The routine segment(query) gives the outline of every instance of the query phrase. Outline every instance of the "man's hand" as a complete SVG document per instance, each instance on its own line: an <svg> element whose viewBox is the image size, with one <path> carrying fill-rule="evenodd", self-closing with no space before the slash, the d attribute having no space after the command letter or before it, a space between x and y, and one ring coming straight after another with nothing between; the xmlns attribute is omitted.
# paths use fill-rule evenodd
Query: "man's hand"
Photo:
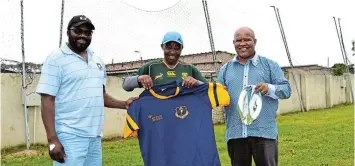
<svg viewBox="0 0 355 166"><path fill-rule="evenodd" d="M255 93L261 92L262 95L264 95L268 93L269 87L268 89L268 84L264 83L258 83L255 88Z"/></svg>
<svg viewBox="0 0 355 166"><path fill-rule="evenodd" d="M148 75L140 75L142 76L138 76L138 82L142 84L142 85L145 89L149 89L153 86L153 82L150 76Z"/></svg>
<svg viewBox="0 0 355 166"><path fill-rule="evenodd" d="M125 100L126 109L128 109L131 104L132 102L133 104L133 101L138 99L138 97L133 97L129 98L126 102Z"/></svg>
<svg viewBox="0 0 355 166"><path fill-rule="evenodd" d="M186 77L183 81L182 86L184 86L188 88L191 88L198 85L199 84L198 80L197 80L194 78L190 76Z"/></svg>
<svg viewBox="0 0 355 166"><path fill-rule="evenodd" d="M56 161L60 163L64 163L66 161L63 159L67 157L65 153L64 148L58 139L59 138L54 138L54 139L49 141L48 144L49 156L50 154L51 159ZM53 147L54 144L54 149Z"/></svg>

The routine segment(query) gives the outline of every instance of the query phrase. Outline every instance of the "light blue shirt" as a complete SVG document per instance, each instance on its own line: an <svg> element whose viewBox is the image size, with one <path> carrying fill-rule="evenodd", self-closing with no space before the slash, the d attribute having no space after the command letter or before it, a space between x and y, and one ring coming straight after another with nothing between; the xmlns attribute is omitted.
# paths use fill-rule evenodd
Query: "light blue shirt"
<svg viewBox="0 0 355 166"><path fill-rule="evenodd" d="M102 136L102 128L104 120L104 108L103 87L106 83L106 73L105 66L102 60L89 49L87 49L88 63L79 55L75 53L65 44L62 47L52 52L47 58L43 64L41 75L36 92L39 94L47 94L55 97L55 127L57 134L63 132L69 133L85 137L93 137Z"/></svg>
<svg viewBox="0 0 355 166"><path fill-rule="evenodd" d="M276 122L276 113L278 109L279 99L286 99L290 97L291 93L290 85L279 65L275 62L265 57L256 55L245 64L241 64L236 57L222 67L218 75L218 82L222 83L227 88L231 98L231 105L225 108L226 118L226 142L230 139L243 138L250 136L260 137L272 139L277 139L278 134ZM241 123L237 109L239 96L244 87L248 85L255 85L261 82L268 83L269 90L267 94L262 97L262 108L259 116L252 124L247 126Z"/></svg>

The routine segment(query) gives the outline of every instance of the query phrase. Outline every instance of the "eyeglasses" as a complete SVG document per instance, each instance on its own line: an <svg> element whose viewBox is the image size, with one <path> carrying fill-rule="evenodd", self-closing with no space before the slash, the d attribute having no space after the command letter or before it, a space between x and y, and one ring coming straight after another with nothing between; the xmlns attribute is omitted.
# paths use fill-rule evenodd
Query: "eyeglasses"
<svg viewBox="0 0 355 166"><path fill-rule="evenodd" d="M73 28L69 29L74 31L73 32L77 35L79 35L83 34L87 36L92 36L93 32L92 30L84 30L77 28Z"/></svg>

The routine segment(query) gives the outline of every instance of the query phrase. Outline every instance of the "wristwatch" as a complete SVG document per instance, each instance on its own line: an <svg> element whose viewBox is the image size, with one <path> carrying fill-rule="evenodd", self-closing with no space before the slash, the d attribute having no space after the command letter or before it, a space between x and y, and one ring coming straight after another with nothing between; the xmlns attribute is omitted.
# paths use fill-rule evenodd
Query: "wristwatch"
<svg viewBox="0 0 355 166"><path fill-rule="evenodd" d="M53 144L49 144L49 151L51 151L55 148L55 144L51 143Z"/></svg>

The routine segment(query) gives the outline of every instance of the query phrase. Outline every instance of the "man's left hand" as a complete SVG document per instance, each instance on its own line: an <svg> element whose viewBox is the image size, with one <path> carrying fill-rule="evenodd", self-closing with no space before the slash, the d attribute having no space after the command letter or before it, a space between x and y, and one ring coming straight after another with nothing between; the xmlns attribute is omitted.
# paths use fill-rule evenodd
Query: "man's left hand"
<svg viewBox="0 0 355 166"><path fill-rule="evenodd" d="M133 101L138 99L138 97L133 97L129 98L126 102L125 100L126 109L130 108L129 107L133 102Z"/></svg>
<svg viewBox="0 0 355 166"><path fill-rule="evenodd" d="M264 83L258 83L255 88L255 93L261 92L262 95L264 95L268 93L269 87L268 89L268 84Z"/></svg>
<svg viewBox="0 0 355 166"><path fill-rule="evenodd" d="M199 84L198 80L197 80L194 78L190 76L186 77L183 81L182 86L189 88L191 88L198 85Z"/></svg>

